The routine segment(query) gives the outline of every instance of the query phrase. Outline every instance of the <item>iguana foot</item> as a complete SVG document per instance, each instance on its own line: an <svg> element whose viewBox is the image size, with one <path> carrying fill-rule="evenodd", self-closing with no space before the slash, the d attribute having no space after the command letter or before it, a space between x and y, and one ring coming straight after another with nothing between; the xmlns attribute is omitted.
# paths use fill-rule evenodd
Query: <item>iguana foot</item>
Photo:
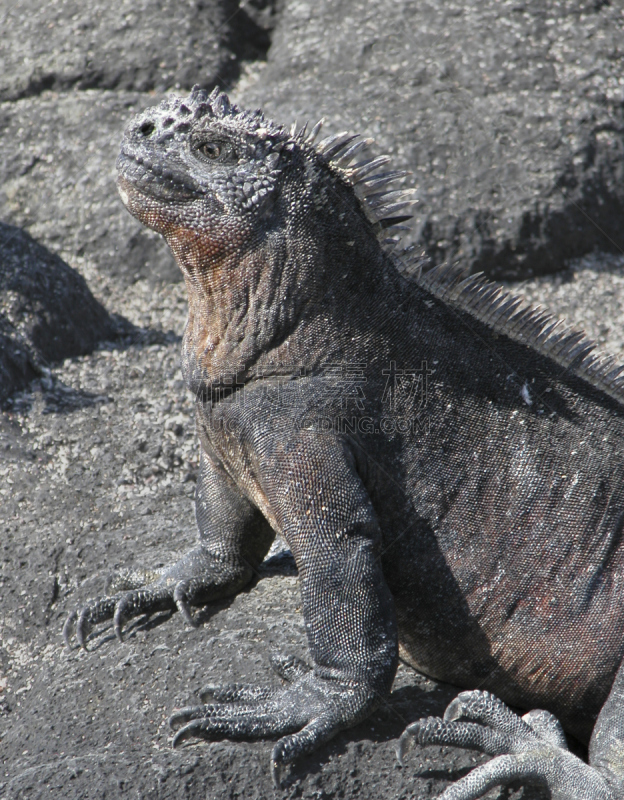
<svg viewBox="0 0 624 800"><path fill-rule="evenodd" d="M112 594L90 600L79 610L71 613L65 623L63 633L66 644L71 648L70 639L74 626L78 643L86 650L86 640L91 626L112 619L116 636L121 642L123 622L137 616L167 610L178 610L190 626L198 627L190 609L190 605L199 605L231 591L219 591L217 587L229 584L236 591L249 577L246 573L232 574L228 567L222 567L215 558L198 547L188 553L179 561L169 567L156 570L127 569L117 572L109 582L107 589Z"/></svg>
<svg viewBox="0 0 624 800"><path fill-rule="evenodd" d="M344 712L351 707L362 707L361 695L367 693L362 688L319 678L308 665L296 658L275 656L271 659L273 668L288 682L286 686L274 688L235 684L226 686L206 686L199 693L201 700L209 699L217 702L180 709L170 717L169 722L174 729L181 724L172 741L174 748L185 740L199 737L211 740L226 739L251 739L281 736L272 750L271 766L274 783L279 788L281 784L280 774L283 766L300 756L310 753L352 722Z"/></svg>
<svg viewBox="0 0 624 800"><path fill-rule="evenodd" d="M618 800L601 773L569 752L561 725L552 714L540 710L532 711L521 718L497 698L487 692L469 691L460 693L447 707L443 719L430 717L419 720L408 726L400 739L397 755L400 762L414 739L422 745L437 744L473 748L497 757L477 768L445 790L438 800L476 800L491 788L517 781L547 788L553 800Z"/></svg>

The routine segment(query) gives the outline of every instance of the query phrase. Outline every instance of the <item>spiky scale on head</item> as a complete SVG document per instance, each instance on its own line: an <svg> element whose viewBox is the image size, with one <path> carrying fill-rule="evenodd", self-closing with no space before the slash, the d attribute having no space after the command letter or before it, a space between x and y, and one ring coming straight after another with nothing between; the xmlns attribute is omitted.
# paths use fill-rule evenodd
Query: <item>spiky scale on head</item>
<svg viewBox="0 0 624 800"><path fill-rule="evenodd" d="M157 106L146 110L134 118L126 130L118 163L120 189L123 197L128 186L157 200L172 201L190 201L211 194L226 210L237 206L248 212L259 205L273 187L281 149L288 140L286 132L265 119L261 112L243 112L230 103L226 95L215 90L211 95L196 87L187 98L170 97Z"/></svg>

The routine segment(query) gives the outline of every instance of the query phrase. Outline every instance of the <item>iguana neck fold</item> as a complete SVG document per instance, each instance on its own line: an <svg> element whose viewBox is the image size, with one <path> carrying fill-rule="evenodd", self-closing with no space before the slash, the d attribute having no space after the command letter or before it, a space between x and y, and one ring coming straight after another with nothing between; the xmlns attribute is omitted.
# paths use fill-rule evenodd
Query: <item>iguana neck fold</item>
<svg viewBox="0 0 624 800"><path fill-rule="evenodd" d="M361 343L370 336L372 319L391 315L391 309L385 310L389 298L396 296L395 306L405 302L405 294L399 294L398 283L402 280L378 246L374 269L370 269L371 258L347 242L345 248L348 252L337 257L328 269L318 270L323 239L304 230L303 234L281 236L270 232L250 247L201 262L191 248L170 243L185 277L189 301L189 315L184 337L184 361L186 374L196 393L204 392L212 385L221 384L225 376L236 375L237 383L246 382L275 368L311 371L323 364L361 357ZM364 296L375 300L362 308L362 295L352 290L355 284L371 284Z"/></svg>

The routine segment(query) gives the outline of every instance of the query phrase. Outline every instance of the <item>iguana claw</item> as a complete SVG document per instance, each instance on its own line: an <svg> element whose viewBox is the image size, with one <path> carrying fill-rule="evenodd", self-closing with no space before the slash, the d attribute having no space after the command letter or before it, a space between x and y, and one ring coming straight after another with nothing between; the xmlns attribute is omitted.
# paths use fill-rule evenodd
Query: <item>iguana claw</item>
<svg viewBox="0 0 624 800"><path fill-rule="evenodd" d="M202 722L200 718L199 720L193 720L185 725L177 731L172 740L172 746L174 749L183 741L192 738L199 738L202 734ZM169 720L169 724L173 727L173 719L179 715L173 715Z"/></svg>
<svg viewBox="0 0 624 800"><path fill-rule="evenodd" d="M180 581L175 587L173 594L173 599L178 610L182 615L187 623L192 627L197 628L199 624L192 615L188 601L189 585L189 581Z"/></svg>
<svg viewBox="0 0 624 800"><path fill-rule="evenodd" d="M283 765L277 758L274 747L271 759L271 773L272 779L275 789L282 789L282 769Z"/></svg>

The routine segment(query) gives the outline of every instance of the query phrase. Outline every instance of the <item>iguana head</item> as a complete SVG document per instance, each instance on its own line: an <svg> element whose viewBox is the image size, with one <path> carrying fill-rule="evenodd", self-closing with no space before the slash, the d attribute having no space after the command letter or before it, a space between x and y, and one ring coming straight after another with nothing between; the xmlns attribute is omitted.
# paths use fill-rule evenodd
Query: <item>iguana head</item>
<svg viewBox="0 0 624 800"><path fill-rule="evenodd" d="M209 94L197 87L184 99L173 97L135 117L126 130L117 164L119 190L126 207L144 224L164 235L185 276L190 299L184 349L188 370L206 380L234 362L248 367L263 358L292 359L297 346L307 361L313 360L313 350L327 358L326 338L337 349L340 335L350 336L343 322L347 305L360 303L358 296L368 277L369 289L364 295L377 299L387 260L379 239L387 236L386 228L405 219L394 214L408 203L383 187L404 173L378 174L387 157L352 162L366 143L345 132L315 144L320 122L308 134L305 129L288 131L268 121L260 111L242 111L217 90ZM366 311L356 315L366 325Z"/></svg>
<svg viewBox="0 0 624 800"><path fill-rule="evenodd" d="M280 176L280 159L289 135L282 130L266 122L260 113L243 113L230 104L225 94L214 92L211 96L197 87L184 100L174 96L136 116L126 129L117 163L119 191L126 206L142 223L165 235L184 269L183 242L193 239L193 234L201 236L205 247L209 240L215 249L215 253L236 245L270 210Z"/></svg>
<svg viewBox="0 0 624 800"><path fill-rule="evenodd" d="M368 143L344 132L313 146L320 124L308 136L305 129L290 132L266 119L260 111L247 112L230 103L226 95L216 90L210 95L196 86L184 100L174 96L136 116L126 130L118 162L118 187L125 205L140 221L166 236L183 269L191 239L200 235L204 258L211 256L206 250L210 241L214 256L247 247L269 231L296 227L299 240L322 216L324 226L340 223L341 215L346 232L362 225L379 232L407 217L385 219L389 206L391 212L397 211L398 192L383 192L384 186L404 173L377 174L387 157L351 164L352 158ZM364 200L367 189L372 198L368 203Z"/></svg>

